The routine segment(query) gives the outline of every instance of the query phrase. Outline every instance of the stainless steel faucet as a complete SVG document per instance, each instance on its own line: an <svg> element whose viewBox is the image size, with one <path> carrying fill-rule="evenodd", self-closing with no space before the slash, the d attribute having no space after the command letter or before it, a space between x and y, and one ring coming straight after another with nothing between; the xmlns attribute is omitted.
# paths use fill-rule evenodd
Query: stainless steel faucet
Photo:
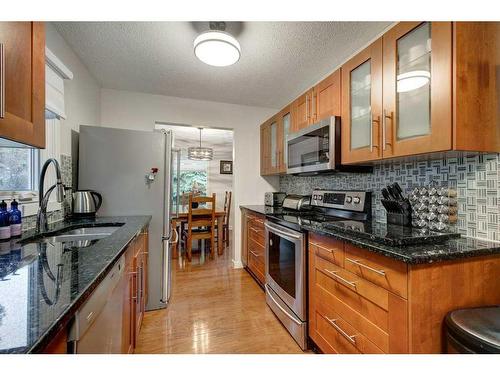
<svg viewBox="0 0 500 375"><path fill-rule="evenodd" d="M51 158L46 161L42 167L39 182L39 211L38 209L36 228L37 232L48 231L47 214L47 206L50 194L56 188L57 202L62 203L64 199L64 186L62 183L60 167L58 162L55 158ZM44 196L44 181L46 172L50 163L54 164L55 169L56 173L56 184L52 185L47 191Z"/></svg>

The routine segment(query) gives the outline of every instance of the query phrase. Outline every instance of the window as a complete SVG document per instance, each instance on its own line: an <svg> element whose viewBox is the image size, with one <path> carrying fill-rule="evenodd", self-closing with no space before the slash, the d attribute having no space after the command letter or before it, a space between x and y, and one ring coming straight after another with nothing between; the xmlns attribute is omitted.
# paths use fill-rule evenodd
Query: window
<svg viewBox="0 0 500 375"><path fill-rule="evenodd" d="M31 191L37 189L39 164L39 150L30 148L0 147L0 191Z"/></svg>
<svg viewBox="0 0 500 375"><path fill-rule="evenodd" d="M198 194L204 196L207 194L207 172L202 170L181 170L180 175L179 183L180 199L180 206L186 206L188 202L189 193L193 193ZM173 192L174 197L173 198L174 202L177 202L177 192L175 187L177 186L177 178L174 174L173 183L174 187Z"/></svg>

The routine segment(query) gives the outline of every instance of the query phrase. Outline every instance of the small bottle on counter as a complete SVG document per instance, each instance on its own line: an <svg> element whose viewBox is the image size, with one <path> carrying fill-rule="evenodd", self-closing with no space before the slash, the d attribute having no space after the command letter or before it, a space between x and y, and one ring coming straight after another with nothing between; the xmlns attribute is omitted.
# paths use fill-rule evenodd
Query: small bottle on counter
<svg viewBox="0 0 500 375"><path fill-rule="evenodd" d="M22 214L18 207L18 202L14 199L11 203L11 208L9 212L10 233L11 237L17 237L21 236L22 228Z"/></svg>
<svg viewBox="0 0 500 375"><path fill-rule="evenodd" d="M3 199L0 204L0 241L9 240L11 236L10 231L9 213L7 210L7 204Z"/></svg>

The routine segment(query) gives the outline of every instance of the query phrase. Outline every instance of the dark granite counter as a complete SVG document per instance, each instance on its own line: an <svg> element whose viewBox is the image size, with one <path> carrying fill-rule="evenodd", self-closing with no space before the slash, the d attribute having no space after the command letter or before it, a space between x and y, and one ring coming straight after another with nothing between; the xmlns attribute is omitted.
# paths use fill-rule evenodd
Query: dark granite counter
<svg viewBox="0 0 500 375"><path fill-rule="evenodd" d="M421 244L414 244L402 246L393 246L375 241L368 235L359 233L340 224L336 225L336 222L318 222L310 221L299 225L304 230L333 237L350 243L364 249L390 257L409 264L416 264L429 263L464 258L486 255L500 254L500 243L490 241L464 237L444 241L446 242ZM261 205L249 205L240 207L253 211L271 218L284 212L281 208L268 207ZM375 223L375 227L381 227L386 224Z"/></svg>
<svg viewBox="0 0 500 375"><path fill-rule="evenodd" d="M68 247L60 243L53 245L49 243L31 243L23 245L23 240L34 235L34 231L27 231L20 240L13 240L0 243L0 353L26 353L39 351L48 343L62 326L66 324L81 305L111 269L124 251L128 244L151 220L151 216L126 216L122 217L101 217L93 219L80 219L58 222L49 226L49 232L55 232L85 226L118 226L117 230L108 237L86 243L81 242L78 247Z"/></svg>

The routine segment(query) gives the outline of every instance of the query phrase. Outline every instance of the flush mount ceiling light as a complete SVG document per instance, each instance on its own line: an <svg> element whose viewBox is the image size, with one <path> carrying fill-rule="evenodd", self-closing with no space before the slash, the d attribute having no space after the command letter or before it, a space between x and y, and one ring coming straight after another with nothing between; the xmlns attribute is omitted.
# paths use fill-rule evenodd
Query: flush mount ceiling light
<svg viewBox="0 0 500 375"><path fill-rule="evenodd" d="M225 22L210 22L210 30L199 35L194 41L194 52L197 58L203 62L209 65L221 67L235 64L239 59L241 55L241 48L239 42L230 34L225 31Z"/></svg>
<svg viewBox="0 0 500 375"><path fill-rule="evenodd" d="M200 133L200 137L199 146L197 147L189 147L188 150L188 159L190 160L205 161L209 161L213 159L213 149L211 148L206 147L202 147L201 139L201 135L203 128L199 128Z"/></svg>
<svg viewBox="0 0 500 375"><path fill-rule="evenodd" d="M430 81L430 72L426 71L413 71L397 75L397 92L406 92L414 90L424 86Z"/></svg>

